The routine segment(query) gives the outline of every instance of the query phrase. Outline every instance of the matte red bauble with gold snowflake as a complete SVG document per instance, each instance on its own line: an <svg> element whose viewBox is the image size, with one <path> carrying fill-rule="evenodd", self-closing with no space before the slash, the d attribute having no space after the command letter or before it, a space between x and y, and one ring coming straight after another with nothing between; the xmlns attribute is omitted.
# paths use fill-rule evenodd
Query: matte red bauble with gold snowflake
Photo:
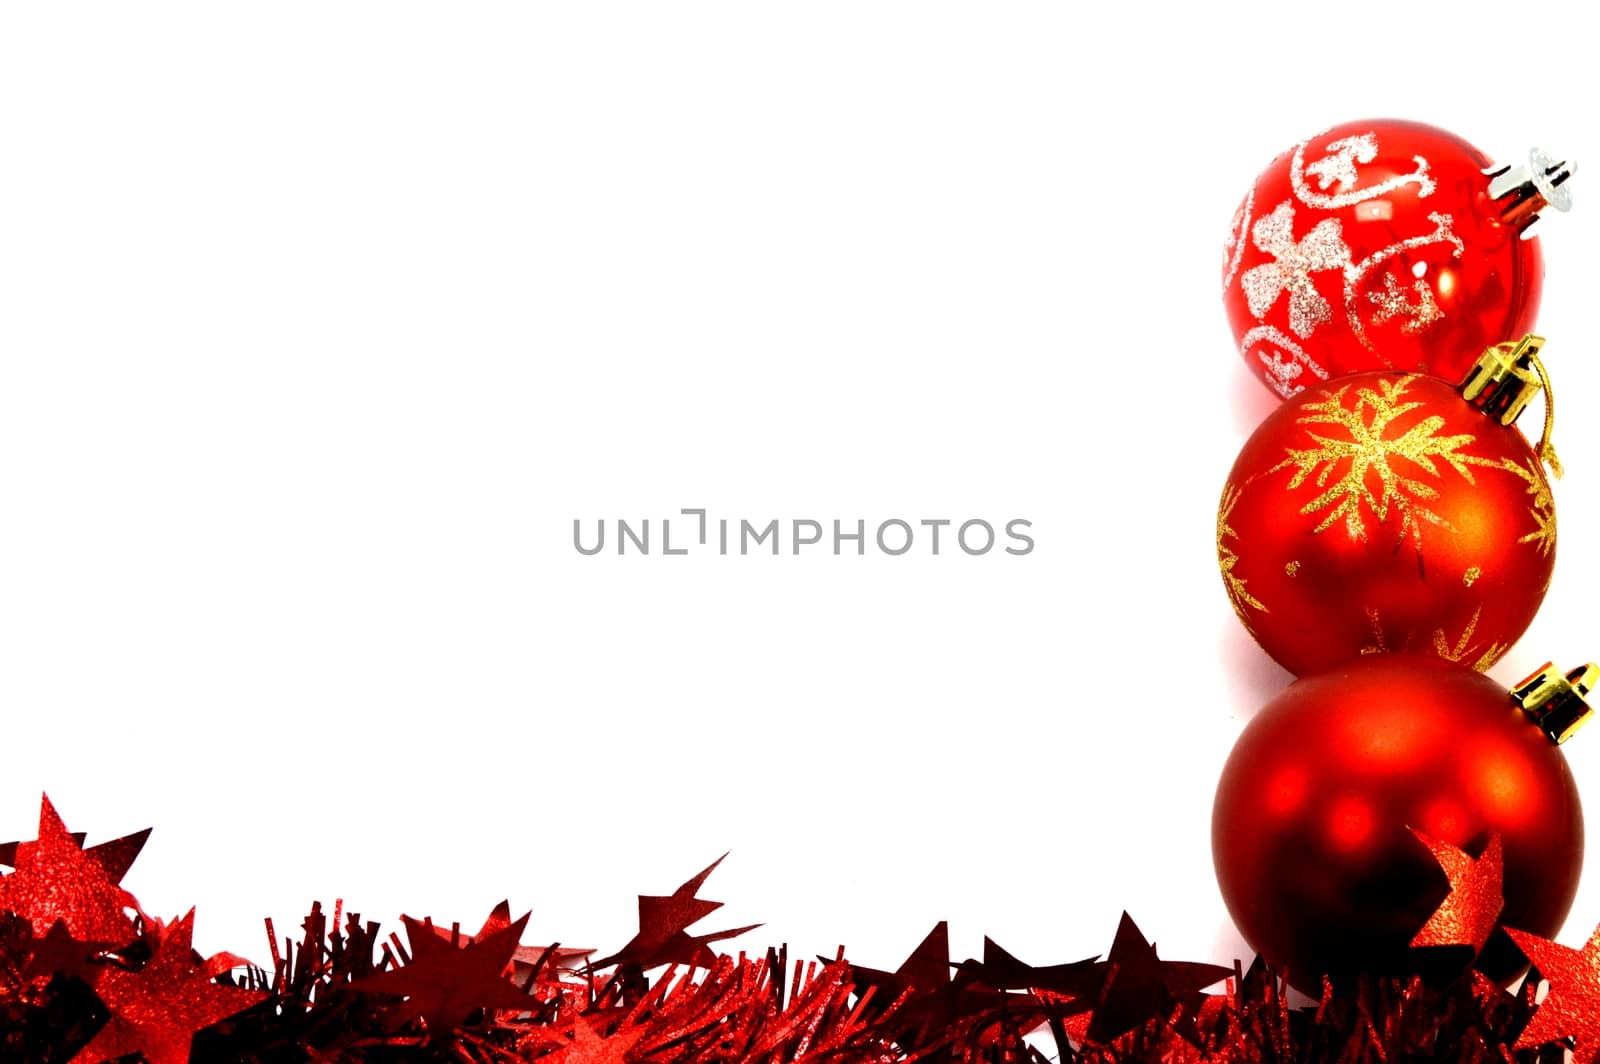
<svg viewBox="0 0 1600 1064"><path fill-rule="evenodd" d="M1595 665L1564 675L1549 667L1510 692L1474 670L1447 662L1399 655L1368 658L1298 681L1257 713L1246 726L1223 769L1213 809L1213 854L1219 886L1236 925L1247 941L1303 991L1317 995L1324 974L1342 980L1357 975L1456 974L1473 962L1495 979L1511 979L1525 962L1498 926L1555 936L1576 894L1583 855L1583 822L1577 785L1557 745L1588 716L1584 696L1600 674Z"/></svg>
<svg viewBox="0 0 1600 1064"><path fill-rule="evenodd" d="M1540 301L1543 267L1538 239L1525 239L1527 227L1545 206L1569 209L1571 167L1535 149L1523 166L1495 168L1481 151L1454 134L1422 123L1369 119L1335 126L1299 143L1273 161L1256 180L1233 218L1223 257L1224 304L1240 353L1255 374L1282 396L1349 373L1386 369L1460 378L1480 349L1531 330Z"/></svg>
<svg viewBox="0 0 1600 1064"><path fill-rule="evenodd" d="M1304 390L1275 409L1244 445L1226 481L1217 516L1216 549L1227 593L1240 619L1262 648L1287 670L1302 675L1373 653L1398 652L1435 656L1485 669L1497 661L1530 624L1550 584L1557 534L1553 496L1537 453L1518 429L1487 412L1459 388L1434 377L1383 372L1354 375ZM1500 345L1483 355L1513 375L1505 388L1526 386L1518 403L1537 387L1537 379L1517 361L1516 352L1537 349L1537 337L1517 345Z"/></svg>

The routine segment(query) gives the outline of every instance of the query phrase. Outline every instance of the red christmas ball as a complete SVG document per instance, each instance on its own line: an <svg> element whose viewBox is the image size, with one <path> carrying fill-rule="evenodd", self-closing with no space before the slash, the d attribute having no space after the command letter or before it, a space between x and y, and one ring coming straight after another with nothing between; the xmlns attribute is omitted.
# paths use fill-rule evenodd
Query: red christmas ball
<svg viewBox="0 0 1600 1064"><path fill-rule="evenodd" d="M1553 497L1541 463L1521 431L1491 418L1448 383L1431 377L1382 372L1354 375L1305 389L1276 408L1245 443L1227 479L1218 512L1216 548L1225 587L1237 613L1257 642L1282 666L1298 675L1318 671L1366 654L1396 652L1436 656L1486 669L1501 657L1530 624L1548 588L1553 568L1556 531Z"/></svg>
<svg viewBox="0 0 1600 1064"><path fill-rule="evenodd" d="M1229 911L1244 939L1302 990L1315 995L1325 974L1341 981L1357 974L1408 975L1442 959L1408 947L1451 891L1440 864L1412 830L1475 853L1497 835L1503 859L1501 924L1551 938L1558 932L1577 889L1583 850L1582 812L1576 783L1559 749L1498 684L1470 669L1437 660L1396 656L1365 659L1296 682L1249 721L1225 764L1214 802L1212 838L1216 875ZM1510 979L1524 964L1507 937L1497 928L1477 964L1495 979Z"/></svg>
<svg viewBox="0 0 1600 1064"><path fill-rule="evenodd" d="M1543 267L1538 241L1521 237L1542 206L1570 207L1570 194L1563 184L1572 169L1535 150L1526 166L1486 174L1490 159L1453 133L1417 122L1372 120L1337 125L1300 143L1274 160L1258 177L1233 218L1223 260L1224 305L1241 354L1258 377L1285 397L1310 384L1355 372L1383 369L1430 373L1458 381L1481 349L1531 330L1540 301Z"/></svg>

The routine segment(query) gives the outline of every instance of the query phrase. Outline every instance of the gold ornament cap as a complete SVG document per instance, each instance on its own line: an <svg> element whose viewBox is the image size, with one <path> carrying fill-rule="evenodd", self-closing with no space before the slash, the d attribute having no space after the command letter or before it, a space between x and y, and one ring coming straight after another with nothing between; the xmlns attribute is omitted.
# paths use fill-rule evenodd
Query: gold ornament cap
<svg viewBox="0 0 1600 1064"><path fill-rule="evenodd" d="M1558 479L1564 472L1551 442L1554 419L1554 398L1549 376L1539 356L1545 343L1544 337L1529 333L1517 341L1500 343L1486 349L1458 386L1459 393L1472 405L1504 426L1512 425L1535 396L1543 392L1545 414L1543 431L1534 451Z"/></svg>
<svg viewBox="0 0 1600 1064"><path fill-rule="evenodd" d="M1544 337L1529 333L1519 341L1497 344L1485 350L1460 385L1461 395L1488 416L1495 417L1502 425L1512 425L1544 385L1534 363L1545 343Z"/></svg>
<svg viewBox="0 0 1600 1064"><path fill-rule="evenodd" d="M1526 164L1487 168L1483 173L1490 178L1488 191L1491 198L1501 203L1500 218L1508 225L1521 226L1524 240L1532 235L1530 230L1541 210L1548 206L1564 213L1572 208L1572 193L1565 183L1576 173L1577 163L1568 160L1557 161L1548 153L1538 148L1531 148Z"/></svg>
<svg viewBox="0 0 1600 1064"><path fill-rule="evenodd" d="M1511 695L1525 713L1555 744L1565 743L1590 717L1594 711L1585 697L1600 684L1600 664L1590 663L1568 671L1564 674L1551 663L1546 663L1541 669L1525 679L1512 690Z"/></svg>

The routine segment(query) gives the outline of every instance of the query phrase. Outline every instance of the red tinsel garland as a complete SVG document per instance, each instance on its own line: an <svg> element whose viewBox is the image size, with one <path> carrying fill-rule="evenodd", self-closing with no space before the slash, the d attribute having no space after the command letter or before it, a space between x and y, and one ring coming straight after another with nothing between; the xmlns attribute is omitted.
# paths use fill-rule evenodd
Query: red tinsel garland
<svg viewBox="0 0 1600 1064"><path fill-rule="evenodd" d="M112 1060L253 1062L543 1062L565 1064L967 1061L1143 1062L1558 1061L1575 1038L1578 1060L1595 1059L1600 1008L1600 934L1581 952L1519 934L1517 943L1552 975L1549 997L1536 1005L1537 972L1513 995L1470 971L1441 988L1389 979L1326 992L1315 1007L1291 1008L1285 984L1258 962L1249 971L1163 960L1125 914L1106 957L1046 966L1028 965L986 939L984 957L951 965L943 923L894 971L865 968L843 958L793 961L782 948L758 957L718 955L709 944L747 929L695 935L687 929L721 905L697 896L715 863L666 897L641 897L638 933L611 957L588 962L586 952L521 946L527 916L514 920L503 902L473 935L404 917L405 939L355 915L313 907L297 938L279 942L268 921L272 972L227 953L203 959L191 949L192 914L167 924L148 916L119 884L148 832L85 849L44 800L37 840L0 846L0 860L16 870L0 879L0 1060L89 1064ZM1224 993L1201 992L1225 979Z"/></svg>

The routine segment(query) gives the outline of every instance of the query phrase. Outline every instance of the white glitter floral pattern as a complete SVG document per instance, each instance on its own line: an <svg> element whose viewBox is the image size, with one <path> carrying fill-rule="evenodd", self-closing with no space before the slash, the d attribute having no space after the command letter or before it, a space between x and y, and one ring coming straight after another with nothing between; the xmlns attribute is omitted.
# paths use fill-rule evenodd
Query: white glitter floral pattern
<svg viewBox="0 0 1600 1064"><path fill-rule="evenodd" d="M1404 240L1388 246L1347 268L1345 272L1344 302L1349 326L1359 341L1370 350L1377 351L1366 331L1360 315L1359 293L1364 279L1371 270L1406 252L1433 245L1451 245L1453 258L1461 258L1465 250L1464 242L1454 233L1452 215L1433 211L1428 217L1436 225L1433 232ZM1433 310L1414 311L1411 323L1419 333L1445 315L1429 292L1425 298ZM1385 293L1378 293L1374 301L1379 303L1381 315ZM1372 321L1381 325L1385 319L1375 314ZM1419 281L1421 288L1427 288L1426 284Z"/></svg>
<svg viewBox="0 0 1600 1064"><path fill-rule="evenodd" d="M1383 277L1384 286L1381 291L1368 293L1366 298L1373 306L1372 323L1379 326L1395 319L1401 319L1401 331L1408 335L1416 335L1443 317L1430 285L1425 280L1416 279L1408 289L1390 270Z"/></svg>
<svg viewBox="0 0 1600 1064"><path fill-rule="evenodd" d="M1378 147L1375 135L1371 132L1358 136L1343 138L1332 142L1326 146L1327 156L1305 166L1305 172L1317 178L1319 189L1324 192L1337 183L1339 192L1347 192L1356 185L1358 178L1356 163L1367 164L1376 158Z"/></svg>
<svg viewBox="0 0 1600 1064"><path fill-rule="evenodd" d="M1412 173L1393 176L1377 184L1364 188L1355 188L1359 179L1358 164L1370 163L1378 154L1378 144L1375 133L1341 138L1325 145L1325 156L1308 164L1305 160L1305 149L1314 137L1297 145L1291 161L1290 179L1296 196L1305 206L1333 210L1378 198L1407 185L1415 185L1417 198L1424 198L1432 194L1436 186L1429 173L1429 164L1423 156L1412 156L1417 169ZM1319 189L1313 189L1306 175L1316 178ZM1327 190L1336 185L1338 189L1331 193Z"/></svg>
<svg viewBox="0 0 1600 1064"><path fill-rule="evenodd" d="M1274 256L1275 261L1256 266L1245 272L1240 280L1251 314L1260 319L1267 313L1286 289L1289 293L1289 326L1301 338L1309 337L1318 324L1331 319L1331 309L1326 299L1316 290L1311 274L1318 271L1348 269L1351 263L1350 251L1343 238L1339 219L1323 219L1298 242L1293 238L1294 206L1286 200L1269 214L1259 219L1251 230L1254 243L1260 251Z"/></svg>
<svg viewBox="0 0 1600 1064"><path fill-rule="evenodd" d="M1292 338L1270 325L1260 325L1248 331L1241 339L1241 353L1248 362L1258 362L1264 370L1266 382L1285 399L1303 390L1307 385L1306 375L1308 370L1313 380L1321 381L1329 379L1329 372L1316 362Z"/></svg>
<svg viewBox="0 0 1600 1064"><path fill-rule="evenodd" d="M1246 246L1254 200L1254 187L1252 187L1244 202L1236 212L1230 225L1228 238L1223 252L1224 272L1222 286L1225 291L1237 274Z"/></svg>

